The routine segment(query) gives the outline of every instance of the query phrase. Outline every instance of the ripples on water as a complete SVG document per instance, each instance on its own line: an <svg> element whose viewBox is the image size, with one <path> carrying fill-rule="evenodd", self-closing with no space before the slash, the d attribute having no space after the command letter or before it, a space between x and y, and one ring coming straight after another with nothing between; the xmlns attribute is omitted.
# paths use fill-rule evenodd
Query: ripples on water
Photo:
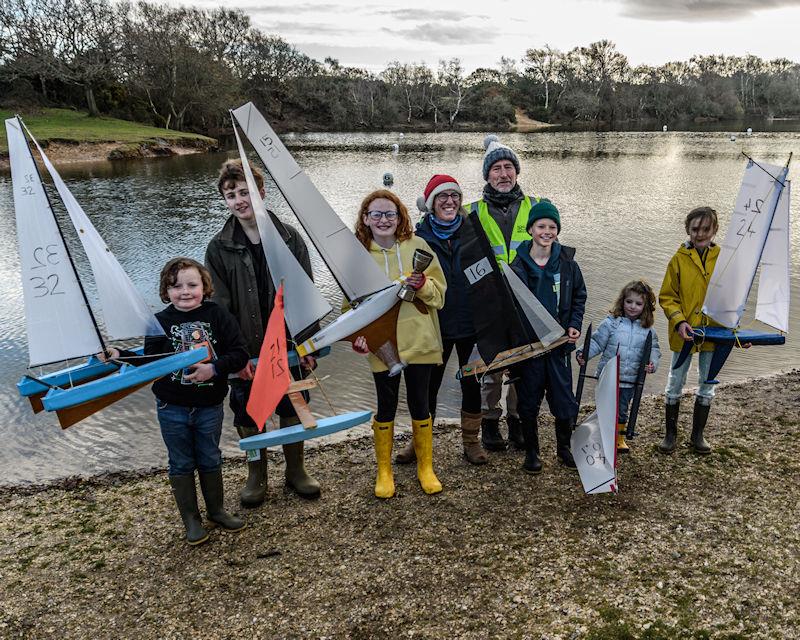
<svg viewBox="0 0 800 640"><path fill-rule="evenodd" d="M575 246L589 292L586 320L598 325L624 282L642 276L658 288L668 261L684 237L681 221L689 209L706 203L718 209L724 234L744 167L741 149L762 160L780 165L798 145L799 133L763 133L730 141L727 133L574 133L502 134L501 141L516 150L523 164L519 181L525 192L550 197L561 210L563 243ZM0 483L35 482L72 474L165 465L166 459L149 391L142 390L64 432L51 414L32 415L27 402L18 397L14 384L25 371L27 356L10 176L1 174L0 181L0 405L2 411L0 465L4 472ZM145 161L61 166L63 178L153 309L162 308L157 293L158 272L167 259L182 254L202 260L207 242L221 227L228 214L216 190L216 170L228 153ZM394 188L417 218L415 203L432 173L450 173L459 180L468 200L481 192L482 134L406 134L402 141L396 134L323 134L286 135L285 139L298 160L340 216L352 227L361 198L380 184L385 171L394 174ZM374 407L374 391L367 363L343 345L336 345L332 356L320 361L320 375L334 375L324 385L337 411ZM746 354L733 353L721 376L726 381L797 367L799 349L793 337L800 328L795 314L785 348L754 348ZM341 294L315 250L310 248L316 280L328 300L338 310ZM448 374L440 396L439 416L456 417L459 407L456 381ZM268 204L282 220L299 225L268 179ZM236 455L236 436L228 416L223 435L224 453ZM798 229L793 227L792 295L797 298ZM666 377L666 365L648 379L647 393L661 393ZM92 298L95 292L82 251L78 250L79 270ZM321 393L315 393L312 406L319 415L330 413ZM666 323L659 311L656 328L666 350ZM641 430L656 431L661 425L640 425ZM400 143L400 153L391 154L393 143ZM791 211L797 220L797 197Z"/></svg>

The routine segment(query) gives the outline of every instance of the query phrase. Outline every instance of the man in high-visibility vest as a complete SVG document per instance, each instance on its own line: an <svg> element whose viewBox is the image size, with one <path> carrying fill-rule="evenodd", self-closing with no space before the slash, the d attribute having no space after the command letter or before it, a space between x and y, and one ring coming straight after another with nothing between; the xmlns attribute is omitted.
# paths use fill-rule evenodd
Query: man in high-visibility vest
<svg viewBox="0 0 800 640"><path fill-rule="evenodd" d="M497 136L491 135L484 140L485 153L482 170L486 182L481 199L465 206L468 212L476 211L498 262L511 263L516 255L516 250L523 241L531 239L526 227L531 206L539 201L538 197L525 196L517 181L520 170L520 164L517 156L512 149L500 143ZM482 389L483 411L481 434L483 446L490 451L502 451L508 447L499 430L499 420L502 415L501 401L503 373L484 375ZM516 406L516 393L513 385L507 385L506 405L509 440L517 449L524 449L520 423Z"/></svg>

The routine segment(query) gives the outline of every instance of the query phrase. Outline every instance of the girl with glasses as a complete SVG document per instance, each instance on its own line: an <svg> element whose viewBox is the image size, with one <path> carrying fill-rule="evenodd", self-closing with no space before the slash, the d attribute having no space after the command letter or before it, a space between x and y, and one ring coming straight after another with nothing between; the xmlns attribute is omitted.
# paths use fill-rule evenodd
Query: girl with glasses
<svg viewBox="0 0 800 640"><path fill-rule="evenodd" d="M414 302L401 301L397 325L397 345L400 358L407 365L404 370L408 409L411 416L418 480L426 494L440 493L442 487L432 468L432 421L430 413L428 390L432 369L442 363L442 345L437 312L444 304L446 281L439 262L430 246L422 239L414 235L407 209L392 191L376 190L362 201L354 233L391 281L405 275L405 281L416 293ZM390 376L386 366L375 356L370 354L369 359L375 384L378 405L373 425L378 471L374 494L380 498L391 498L395 492L391 461L395 415L398 404L400 375ZM423 273L413 273L412 258L417 248L434 255L433 260ZM370 346L362 335L353 343L354 350L363 354L369 353Z"/></svg>

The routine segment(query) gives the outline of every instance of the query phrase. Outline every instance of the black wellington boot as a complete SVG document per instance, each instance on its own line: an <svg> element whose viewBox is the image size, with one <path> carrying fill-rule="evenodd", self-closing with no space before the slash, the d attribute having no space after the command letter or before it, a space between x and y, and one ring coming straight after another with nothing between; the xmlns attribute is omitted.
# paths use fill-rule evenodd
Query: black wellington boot
<svg viewBox="0 0 800 640"><path fill-rule="evenodd" d="M524 440L525 458L522 467L524 472L534 475L541 473L543 468L539 453L538 424L536 419L528 419L520 420L520 426L521 434Z"/></svg>
<svg viewBox="0 0 800 640"><path fill-rule="evenodd" d="M205 501L208 519L228 531L240 531L246 527L246 523L239 518L228 513L224 509L224 501L223 480L221 470L210 472L200 472L199 476L202 493Z"/></svg>
<svg viewBox="0 0 800 640"><path fill-rule="evenodd" d="M499 428L499 419L493 418L489 418L483 417L481 425L481 438L483 447L489 451L505 451L507 448L507 444L500 433Z"/></svg>
<svg viewBox="0 0 800 640"><path fill-rule="evenodd" d="M170 483L173 495L186 531L186 541L193 546L201 544L208 540L208 534L202 523L197 501L194 473L183 475L169 476Z"/></svg>
<svg viewBox="0 0 800 640"><path fill-rule="evenodd" d="M658 446L658 450L664 454L669 454L673 453L676 447L678 422L680 403L665 404L665 435L663 440Z"/></svg>
<svg viewBox="0 0 800 640"><path fill-rule="evenodd" d="M555 425L557 448L557 457L567 468L577 468L570 448L570 443L572 431L572 419L555 419Z"/></svg>
<svg viewBox="0 0 800 640"><path fill-rule="evenodd" d="M704 438L704 431L707 421L710 409L710 404L702 404L698 397L695 401L693 416L693 424L691 436L691 444L695 453L702 455L710 454L712 450L710 446Z"/></svg>
<svg viewBox="0 0 800 640"><path fill-rule="evenodd" d="M506 420L508 427L508 444L517 450L525 450L525 445L520 418L508 414Z"/></svg>

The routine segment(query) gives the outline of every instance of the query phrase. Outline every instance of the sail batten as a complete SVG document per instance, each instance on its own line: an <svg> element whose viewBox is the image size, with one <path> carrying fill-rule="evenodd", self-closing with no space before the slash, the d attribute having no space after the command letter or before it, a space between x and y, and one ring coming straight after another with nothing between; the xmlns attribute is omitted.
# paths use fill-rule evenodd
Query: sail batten
<svg viewBox="0 0 800 640"><path fill-rule="evenodd" d="M36 140L26 128L28 134L35 145L49 174L62 200L89 260L95 280L108 336L115 339L124 339L146 335L163 335L163 330L153 313L124 270L93 225Z"/></svg>
<svg viewBox="0 0 800 640"><path fill-rule="evenodd" d="M238 148L263 249L269 268L269 272L276 290L280 289L281 284L285 285L284 308L285 320L291 334L295 339L326 316L332 309L286 244L267 213L251 170L236 124L234 119L233 127Z"/></svg>
<svg viewBox="0 0 800 640"><path fill-rule="evenodd" d="M16 218L30 366L38 366L84 356L102 351L101 342L61 235L19 119L12 118L5 121L8 142Z"/></svg>
<svg viewBox="0 0 800 640"><path fill-rule="evenodd" d="M358 302L375 293L391 286L391 282L355 236L345 225L292 156L262 115L251 102L232 111L234 115L273 179L349 301Z"/></svg>

